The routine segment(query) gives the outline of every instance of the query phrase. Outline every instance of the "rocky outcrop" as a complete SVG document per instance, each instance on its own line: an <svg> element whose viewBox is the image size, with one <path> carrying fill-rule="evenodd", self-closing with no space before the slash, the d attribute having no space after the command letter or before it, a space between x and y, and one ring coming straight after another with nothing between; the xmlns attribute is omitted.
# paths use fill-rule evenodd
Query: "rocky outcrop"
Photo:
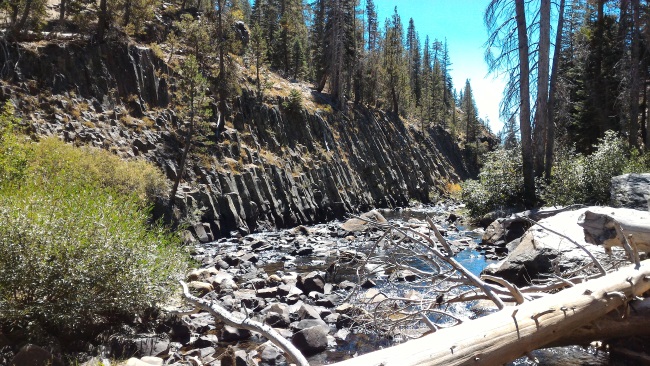
<svg viewBox="0 0 650 366"><path fill-rule="evenodd" d="M299 110L283 108L283 97L268 98L261 102L246 89L246 81L242 79L243 93L229 104L225 127L213 121L202 132L202 140L190 158L182 184L174 201L174 210L168 210L169 202L160 202L155 213L168 219L190 221L190 233L185 236L189 240L211 241L219 237L271 228L286 227L340 218L350 212L363 212L375 207L407 206L411 200L427 202L444 191L445 184L467 178L469 170L463 159L464 155L449 133L439 127L430 127L423 136L420 130L380 111L350 104L345 112L332 112L329 105L314 102ZM36 135L56 135L69 142L106 148L125 158L144 158L158 164L171 181L177 177L179 157L184 143L184 125L173 109L167 108L175 75L168 81L166 64L147 48L129 44L106 44L46 43L41 45L14 45L9 55L13 63L9 75L10 82L0 87L0 101L10 98ZM288 87L306 88L288 83ZM311 98L305 91L302 98Z"/></svg>
<svg viewBox="0 0 650 366"><path fill-rule="evenodd" d="M646 173L644 174L627 174L614 177L611 181L610 196L611 196L610 203L613 207L625 207L645 211L650 211L650 173Z"/></svg>

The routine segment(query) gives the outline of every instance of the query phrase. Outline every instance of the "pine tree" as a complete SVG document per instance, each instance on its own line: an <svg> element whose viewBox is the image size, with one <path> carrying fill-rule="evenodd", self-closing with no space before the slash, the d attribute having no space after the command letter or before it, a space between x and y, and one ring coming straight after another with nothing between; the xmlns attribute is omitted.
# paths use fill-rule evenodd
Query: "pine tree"
<svg viewBox="0 0 650 366"><path fill-rule="evenodd" d="M393 113L397 116L400 110L400 105L403 104L405 95L409 84L408 79L408 65L405 59L403 43L403 29L400 17L395 6L393 16L385 22L385 36L383 54L383 65L386 76L385 84L387 88L387 98L391 104Z"/></svg>

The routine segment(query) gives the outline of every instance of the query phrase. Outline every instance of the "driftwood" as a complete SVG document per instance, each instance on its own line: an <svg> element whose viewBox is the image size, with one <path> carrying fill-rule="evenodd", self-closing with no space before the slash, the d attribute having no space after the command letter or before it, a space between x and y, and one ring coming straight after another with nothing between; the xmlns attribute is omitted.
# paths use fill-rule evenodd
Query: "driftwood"
<svg viewBox="0 0 650 366"><path fill-rule="evenodd" d="M631 209L601 209L596 211L588 210L581 217L579 223L584 229L585 239L588 243L603 245L606 251L610 253L612 247L616 246L624 248L633 263L639 264L639 252L650 253L650 213Z"/></svg>
<svg viewBox="0 0 650 366"><path fill-rule="evenodd" d="M496 365L508 362L522 356L535 349L541 348L570 336L576 330L600 319L611 311L627 304L632 299L650 290L650 261L643 261L638 269L633 266L623 268L606 276L576 285L552 295L546 296L517 306L509 307L488 316L460 324L400 345L367 354L335 364L336 366L445 365Z"/></svg>
<svg viewBox="0 0 650 366"><path fill-rule="evenodd" d="M299 366L310 366L306 359L298 349L289 341L278 333L271 327L265 324L253 320L247 317L238 317L228 311L215 302L205 300L197 297L191 294L187 285L184 281L179 281L183 289L183 294L186 300L193 305L209 312L214 318L222 321L226 324L237 328L251 330L259 333L281 349Z"/></svg>

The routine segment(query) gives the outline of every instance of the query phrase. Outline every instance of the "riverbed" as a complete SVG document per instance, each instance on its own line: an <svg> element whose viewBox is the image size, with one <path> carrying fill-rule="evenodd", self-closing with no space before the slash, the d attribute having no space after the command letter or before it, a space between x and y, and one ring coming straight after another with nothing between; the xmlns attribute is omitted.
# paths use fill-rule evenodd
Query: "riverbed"
<svg viewBox="0 0 650 366"><path fill-rule="evenodd" d="M358 233L349 233L341 228L341 221L272 232L255 233L243 238L223 239L217 242L200 246L197 250L197 259L222 255L251 255L241 251L241 242L257 242L254 253L256 265L268 275L302 274L317 271L325 272L333 261L343 252L364 252L381 236L382 232L374 229ZM416 225L424 221L427 216L432 218L442 228L447 240L456 244L459 248L455 258L474 274L479 274L485 266L496 260L490 252L487 258L480 246L482 230L466 225L448 213L454 208L442 205L398 210L382 210L381 213L393 224L409 224ZM326 350L308 358L311 365L329 364L393 345L399 342L399 337L390 339L368 332L353 332L343 337L337 337ZM609 354L592 348L572 347L561 347L552 349L537 350L532 353L539 365L609 365ZM375 281L378 291L391 291L408 289L413 283L406 281L396 285L379 276ZM453 307L460 317L471 318L479 317L484 313L471 307L475 304ZM354 272L342 270L337 280L355 280ZM509 365L532 365L536 362L524 356Z"/></svg>

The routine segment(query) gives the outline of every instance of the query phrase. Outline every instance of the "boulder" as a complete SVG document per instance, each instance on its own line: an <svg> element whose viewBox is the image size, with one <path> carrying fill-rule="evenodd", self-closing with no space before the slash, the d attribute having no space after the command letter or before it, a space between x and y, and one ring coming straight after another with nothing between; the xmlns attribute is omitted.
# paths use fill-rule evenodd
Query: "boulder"
<svg viewBox="0 0 650 366"><path fill-rule="evenodd" d="M13 358L9 365L12 366L64 366L63 362L48 351L36 345L28 344L20 349L20 350Z"/></svg>
<svg viewBox="0 0 650 366"><path fill-rule="evenodd" d="M314 326L312 327L306 328L294 334L292 338L292 342L304 355L312 355L323 351L327 348L328 340L327 342L328 327Z"/></svg>
<svg viewBox="0 0 650 366"><path fill-rule="evenodd" d="M260 366L271 366L280 365L284 363L284 357L279 349L270 342L266 342L257 349L260 356Z"/></svg>
<svg viewBox="0 0 650 366"><path fill-rule="evenodd" d="M298 311L298 315L301 320L304 319L321 319L320 314L313 306L306 304L302 304Z"/></svg>
<svg viewBox="0 0 650 366"><path fill-rule="evenodd" d="M226 325L222 330L221 339L226 342L236 341L249 339L252 333L248 330L244 329L240 329Z"/></svg>
<svg viewBox="0 0 650 366"><path fill-rule="evenodd" d="M313 291L318 291L316 292L324 293L325 281L318 271L313 271L304 276L302 275L298 277L297 287L302 289L304 293L309 293Z"/></svg>
<svg viewBox="0 0 650 366"><path fill-rule="evenodd" d="M522 237L526 230L530 227L530 223L522 218L507 219L503 218L499 218L491 223L486 229L482 237L482 245L498 246L502 247L514 240Z"/></svg>
<svg viewBox="0 0 650 366"><path fill-rule="evenodd" d="M348 220L340 226L345 230L351 232L358 232L367 230L370 227L372 227L372 224L366 221L361 219L355 218ZM360 215L360 217L367 220L383 224L388 222L383 215L376 210L373 210Z"/></svg>
<svg viewBox="0 0 650 366"><path fill-rule="evenodd" d="M290 319L288 313L279 313L271 311L266 314L264 322L272 327L277 328L284 328L288 327L290 323Z"/></svg>
<svg viewBox="0 0 650 366"><path fill-rule="evenodd" d="M501 277L519 286L529 285L531 280L542 274L551 273L556 265L558 270L563 271L591 262L586 253L568 240L544 229L538 225L534 225L525 233L520 242L504 260L496 264L488 266L484 271L485 273ZM580 218L587 210L596 208L589 207L577 210L562 212L554 216L539 221L540 225L547 227L568 237L587 248L598 257L606 257L604 247L588 244L585 240L583 229L578 223Z"/></svg>
<svg viewBox="0 0 650 366"><path fill-rule="evenodd" d="M646 211L650 210L650 173L642 174L627 174L614 177L611 181L610 192L610 204L614 207L623 207Z"/></svg>

